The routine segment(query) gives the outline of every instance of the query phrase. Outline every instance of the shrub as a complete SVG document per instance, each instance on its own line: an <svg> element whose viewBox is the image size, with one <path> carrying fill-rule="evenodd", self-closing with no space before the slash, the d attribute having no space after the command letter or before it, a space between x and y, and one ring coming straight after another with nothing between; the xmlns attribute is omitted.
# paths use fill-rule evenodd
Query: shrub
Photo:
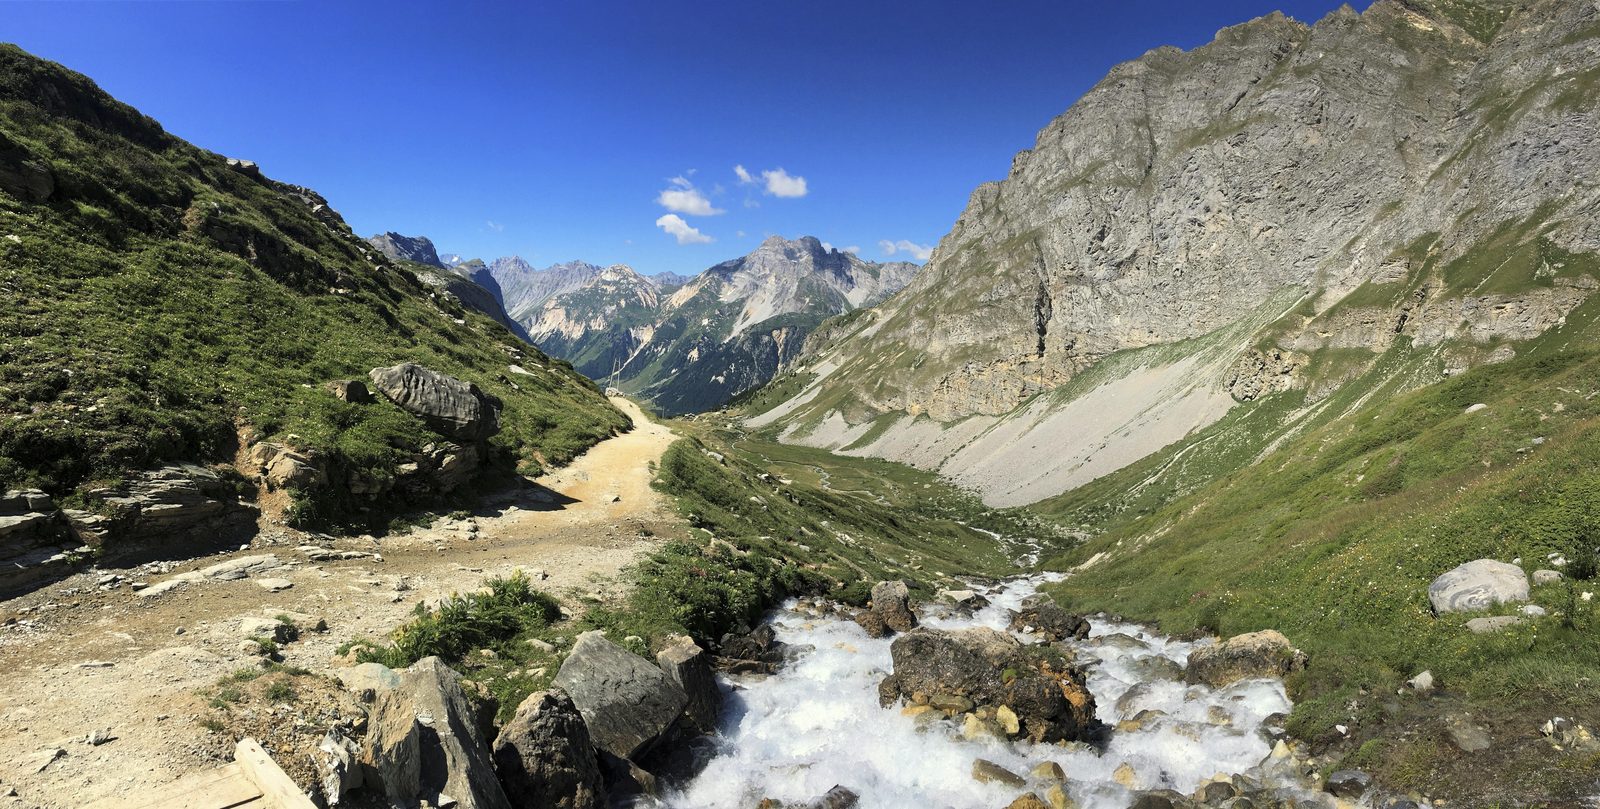
<svg viewBox="0 0 1600 809"><path fill-rule="evenodd" d="M481 592L450 597L432 609L423 604L416 605L413 620L395 631L393 643L387 647L367 648L357 653L361 659L400 668L430 656L437 656L455 664L476 649L507 650L512 641L544 628L560 617L559 606L551 596L533 589L527 577L519 571L508 578L492 578Z"/></svg>

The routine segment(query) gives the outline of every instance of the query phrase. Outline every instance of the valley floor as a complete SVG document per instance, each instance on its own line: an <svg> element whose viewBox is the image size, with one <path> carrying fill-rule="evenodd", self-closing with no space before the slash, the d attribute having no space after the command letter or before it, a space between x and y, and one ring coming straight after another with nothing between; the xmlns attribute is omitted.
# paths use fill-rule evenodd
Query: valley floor
<svg viewBox="0 0 1600 809"><path fill-rule="evenodd" d="M602 442L564 469L484 500L471 519L443 519L432 527L377 540L368 538L332 540L269 524L248 549L159 568L96 569L0 605L0 793L0 807L71 807L119 794L137 804L140 792L225 761L234 741L202 726L207 700L201 693L235 670L256 667L260 658L246 650L249 620L298 613L326 620L327 632L304 631L298 641L281 646L284 664L324 672L347 661L338 648L352 639L381 637L408 618L415 605L477 589L486 578L524 569L539 587L575 608L580 600L614 601L620 594L619 573L643 554L684 531L679 516L651 485L655 467L677 436L624 399L613 400L637 425L633 431ZM247 566L255 564L242 579L193 581L156 595L141 595L130 583L159 584L181 573L232 562ZM327 549L368 554L329 561ZM291 773L303 764L274 751ZM279 578L293 585L275 593L267 588ZM97 731L113 739L97 744L88 741Z"/></svg>

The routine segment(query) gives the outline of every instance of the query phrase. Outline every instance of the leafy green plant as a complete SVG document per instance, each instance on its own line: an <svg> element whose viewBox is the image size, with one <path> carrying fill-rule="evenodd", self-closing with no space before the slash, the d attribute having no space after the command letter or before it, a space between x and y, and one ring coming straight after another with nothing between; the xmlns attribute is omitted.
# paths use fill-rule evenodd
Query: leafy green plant
<svg viewBox="0 0 1600 809"><path fill-rule="evenodd" d="M420 603L416 606L412 620L395 631L392 643L382 647L368 646L357 651L361 659L400 668L430 656L438 656L450 662L458 662L475 650L488 649L517 655L514 642L546 627L560 617L559 605L553 598L534 589L525 575L519 571L509 577L489 579L485 590L465 595L454 595L432 608Z"/></svg>

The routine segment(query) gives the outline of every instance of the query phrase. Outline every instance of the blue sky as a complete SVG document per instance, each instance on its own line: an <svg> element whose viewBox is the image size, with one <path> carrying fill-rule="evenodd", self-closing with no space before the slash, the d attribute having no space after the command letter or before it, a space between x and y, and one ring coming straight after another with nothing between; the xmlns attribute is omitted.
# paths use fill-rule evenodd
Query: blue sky
<svg viewBox="0 0 1600 809"><path fill-rule="evenodd" d="M431 236L441 250L484 258L517 253L539 266L574 258L689 274L746 252L768 234L811 235L874 259L908 258L946 233L977 183L1004 177L1013 154L1116 64L1165 43L1189 48L1208 42L1217 29L1278 9L1311 23L1339 5L1331 0L1133 0L1129 2L779 2L626 3L597 1L568 3L146 2L8 2L0 19L0 38L73 68L203 148L259 162L269 176L318 189L362 235L385 230Z"/></svg>

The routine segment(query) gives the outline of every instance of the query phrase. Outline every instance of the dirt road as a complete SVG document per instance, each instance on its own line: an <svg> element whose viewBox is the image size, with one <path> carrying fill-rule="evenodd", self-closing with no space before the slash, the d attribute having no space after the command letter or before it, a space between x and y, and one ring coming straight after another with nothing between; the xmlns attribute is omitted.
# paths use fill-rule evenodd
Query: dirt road
<svg viewBox="0 0 1600 809"><path fill-rule="evenodd" d="M484 578L521 569L532 572L542 588L574 606L578 596L615 597L623 588L616 574L659 542L685 532L669 503L651 488L652 468L676 436L625 400L612 400L635 420L635 430L601 443L567 467L524 486L485 499L472 519L441 521L429 528L391 537L330 540L271 525L246 549L182 563L163 573L151 567L89 571L0 606L0 807L73 807L110 794L131 794L213 765L234 740L221 744L200 723L206 700L196 693L233 670L256 665L259 658L242 649L253 621L290 611L325 619L330 629L282 647L285 664L328 671L340 644L356 637L380 637L405 620L415 604L478 588ZM168 586L173 577L208 570L212 576ZM90 743L97 732L113 740Z"/></svg>

